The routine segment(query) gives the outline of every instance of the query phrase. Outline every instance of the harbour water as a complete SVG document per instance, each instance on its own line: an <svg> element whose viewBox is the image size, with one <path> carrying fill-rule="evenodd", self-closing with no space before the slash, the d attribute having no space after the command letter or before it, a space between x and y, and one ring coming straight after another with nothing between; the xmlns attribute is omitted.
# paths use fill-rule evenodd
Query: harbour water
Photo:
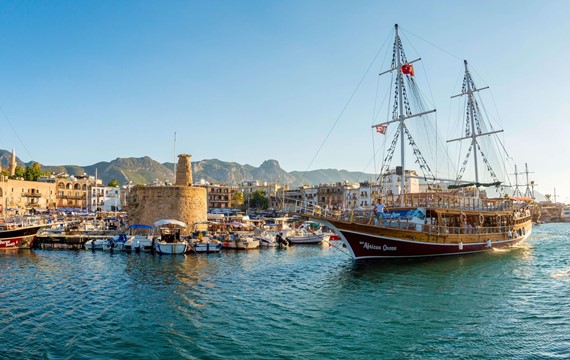
<svg viewBox="0 0 570 360"><path fill-rule="evenodd" d="M25 251L0 253L0 343L0 359L44 358L49 359L154 359L297 358L310 359L475 358L486 359L509 358L570 358L570 224L546 224L536 227L529 241L518 248L485 254L419 260L355 263L344 253L329 246L301 246L283 250L267 249L199 256L155 256L148 254L115 254L81 251Z"/></svg>

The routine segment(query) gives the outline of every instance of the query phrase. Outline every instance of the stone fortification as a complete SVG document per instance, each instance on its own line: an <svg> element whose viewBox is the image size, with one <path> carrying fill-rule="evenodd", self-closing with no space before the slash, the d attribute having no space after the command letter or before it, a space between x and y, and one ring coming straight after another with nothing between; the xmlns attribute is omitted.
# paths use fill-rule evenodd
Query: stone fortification
<svg viewBox="0 0 570 360"><path fill-rule="evenodd" d="M176 170L176 178L175 185L180 186L192 186L192 182L193 182L192 178L191 159L191 155L183 154L177 156L179 158Z"/></svg>
<svg viewBox="0 0 570 360"><path fill-rule="evenodd" d="M187 233L192 230L191 224L198 222L202 222L207 220L207 189L200 187L192 187L192 176L190 159L190 155L179 155L176 174L176 186L137 186L131 189L127 199L127 211L130 224L146 224L151 225L158 220L163 219L174 219L182 221L189 225L183 233Z"/></svg>

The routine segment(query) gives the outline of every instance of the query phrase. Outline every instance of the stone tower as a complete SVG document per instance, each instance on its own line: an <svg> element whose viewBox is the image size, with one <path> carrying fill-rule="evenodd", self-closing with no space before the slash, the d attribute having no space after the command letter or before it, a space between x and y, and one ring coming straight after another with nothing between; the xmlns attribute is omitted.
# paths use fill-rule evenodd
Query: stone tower
<svg viewBox="0 0 570 360"><path fill-rule="evenodd" d="M191 159L191 155L183 154L178 155L178 162L176 170L176 179L175 186L192 186L193 181L192 176Z"/></svg>
<svg viewBox="0 0 570 360"><path fill-rule="evenodd" d="M13 148L11 157L10 168L10 176L14 176L17 164L16 160L15 149Z"/></svg>
<svg viewBox="0 0 570 360"><path fill-rule="evenodd" d="M183 234L192 231L193 224L203 222L207 220L207 192L206 188L192 186L192 173L190 155L183 154L178 156L179 158L176 171L176 182L174 186L137 186L131 189L127 198L127 210L129 221L133 224L146 224L151 225L156 221L162 219L171 218L185 222L189 226L182 231Z"/></svg>

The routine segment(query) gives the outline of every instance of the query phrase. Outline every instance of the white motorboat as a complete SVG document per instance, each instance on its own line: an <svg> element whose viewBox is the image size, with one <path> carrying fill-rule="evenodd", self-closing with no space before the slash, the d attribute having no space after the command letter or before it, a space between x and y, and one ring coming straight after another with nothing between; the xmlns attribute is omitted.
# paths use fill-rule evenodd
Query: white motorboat
<svg viewBox="0 0 570 360"><path fill-rule="evenodd" d="M285 239L291 244L299 245L300 244L321 244L323 241L328 242L330 238L330 235L325 234L320 231L311 232L303 228L288 232Z"/></svg>
<svg viewBox="0 0 570 360"><path fill-rule="evenodd" d="M152 226L143 224L134 224L129 226L129 234L126 241L124 243L124 250L128 252L132 252L133 251L138 252L142 251L147 252L151 252L152 250L153 232L154 228Z"/></svg>
<svg viewBox="0 0 570 360"><path fill-rule="evenodd" d="M225 239L222 243L223 247L228 249L243 250L248 250L257 249L260 245L260 241L251 236L246 235L230 234L228 238Z"/></svg>
<svg viewBox="0 0 570 360"><path fill-rule="evenodd" d="M89 240L84 243L84 246L85 250L89 250L93 251L98 250L103 250L103 246L107 243L107 239L92 239L94 240Z"/></svg>
<svg viewBox="0 0 570 360"><path fill-rule="evenodd" d="M156 240L154 245L157 253L162 254L172 254L170 255L179 254L185 254L188 248L188 244L182 241L178 242L167 242L159 240Z"/></svg>
<svg viewBox="0 0 570 360"><path fill-rule="evenodd" d="M207 236L204 236L198 239L192 239L190 245L195 253L219 253L222 248L222 242L218 240L211 238Z"/></svg>
<svg viewBox="0 0 570 360"><path fill-rule="evenodd" d="M186 227L186 224L178 220L170 219L163 219L154 223L160 236L154 239L154 248L157 253L162 254L183 254L187 252L189 244L185 241L181 239L181 229Z"/></svg>
<svg viewBox="0 0 570 360"><path fill-rule="evenodd" d="M122 235L115 236L112 238L108 239L106 243L104 244L103 245L102 250L105 251L114 252L123 251L125 248L125 243L128 237L124 234L120 234Z"/></svg>
<svg viewBox="0 0 570 360"><path fill-rule="evenodd" d="M276 247L279 245L276 239L276 237L279 233L279 231L268 231L266 230L261 232L255 236L255 239L259 240L260 246L265 247Z"/></svg>

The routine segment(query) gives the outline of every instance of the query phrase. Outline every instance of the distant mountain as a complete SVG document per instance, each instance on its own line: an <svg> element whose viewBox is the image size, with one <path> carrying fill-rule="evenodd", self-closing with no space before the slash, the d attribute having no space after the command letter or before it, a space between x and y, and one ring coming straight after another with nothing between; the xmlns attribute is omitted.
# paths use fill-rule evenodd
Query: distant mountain
<svg viewBox="0 0 570 360"><path fill-rule="evenodd" d="M343 181L353 182L358 181L364 181L374 177L373 175L334 169L315 170L306 172L294 171L289 173L282 169L277 160L266 160L258 168L247 164L243 165L233 162L227 162L215 159L192 162L194 183L202 179L211 183L236 184L248 180L258 180L264 182L286 184L294 187L304 185L316 185L322 183L331 183ZM134 184L150 184L157 181L161 182L174 180L173 163L165 163L161 164L146 156L141 158L118 158L110 162L99 162L90 166L67 165L41 165L43 171L55 173L66 173L70 175L79 176L87 174L94 177L97 171L97 176L105 184L115 178L121 185L128 184L130 180ZM0 161L3 167L9 167L11 152L4 150L0 150ZM22 166L31 166L34 161L26 163L17 158L17 163Z"/></svg>
<svg viewBox="0 0 570 360"><path fill-rule="evenodd" d="M375 175L358 172L350 172L345 170L329 169L321 169L304 172L298 171L287 172L281 168L277 160L266 160L258 168L247 164L243 165L233 162L226 162L216 159L211 159L192 162L194 183L203 179L211 183L220 184L237 184L246 180L258 180L272 183L289 184L292 188L304 185L310 185L327 184L345 181L352 182L361 182L375 179ZM56 173L65 173L76 176L87 174L94 177L97 169L97 176L106 184L114 178L122 185L128 184L130 180L134 184L149 184L157 182L174 181L173 163L159 163L147 156L141 158L118 158L110 162L101 162L87 166L68 165L52 166L42 165L42 170ZM9 167L11 156L10 151L0 149L0 162L4 168ZM31 166L35 161L25 163L16 157L17 164L23 166ZM545 200L544 195L535 190L535 195L538 201ZM499 196L490 189L488 196Z"/></svg>
<svg viewBox="0 0 570 360"><path fill-rule="evenodd" d="M174 177L173 171L147 156L142 158L118 158L110 162L100 162L93 165L82 167L74 165L52 166L48 166L42 165L42 171L57 173L66 173L77 176L87 174L91 176L97 176L105 184L115 178L121 185L128 184L130 180L134 184L149 184L158 181L162 182L168 180L172 181Z"/></svg>
<svg viewBox="0 0 570 360"><path fill-rule="evenodd" d="M192 163L193 173L193 180L196 182L202 179L211 183L237 184L243 181L250 180L257 180L272 183L288 184L294 187L305 185L315 185L323 183L332 183L346 181L352 182L368 180L370 178L374 179L373 174L366 174L359 172L351 172L344 170L328 169L310 171L306 172L294 171L289 173L281 168L278 161L274 160L266 160L258 168L250 165L243 165L233 162L226 162L216 159L197 161ZM162 163L166 168L173 169L173 163Z"/></svg>

